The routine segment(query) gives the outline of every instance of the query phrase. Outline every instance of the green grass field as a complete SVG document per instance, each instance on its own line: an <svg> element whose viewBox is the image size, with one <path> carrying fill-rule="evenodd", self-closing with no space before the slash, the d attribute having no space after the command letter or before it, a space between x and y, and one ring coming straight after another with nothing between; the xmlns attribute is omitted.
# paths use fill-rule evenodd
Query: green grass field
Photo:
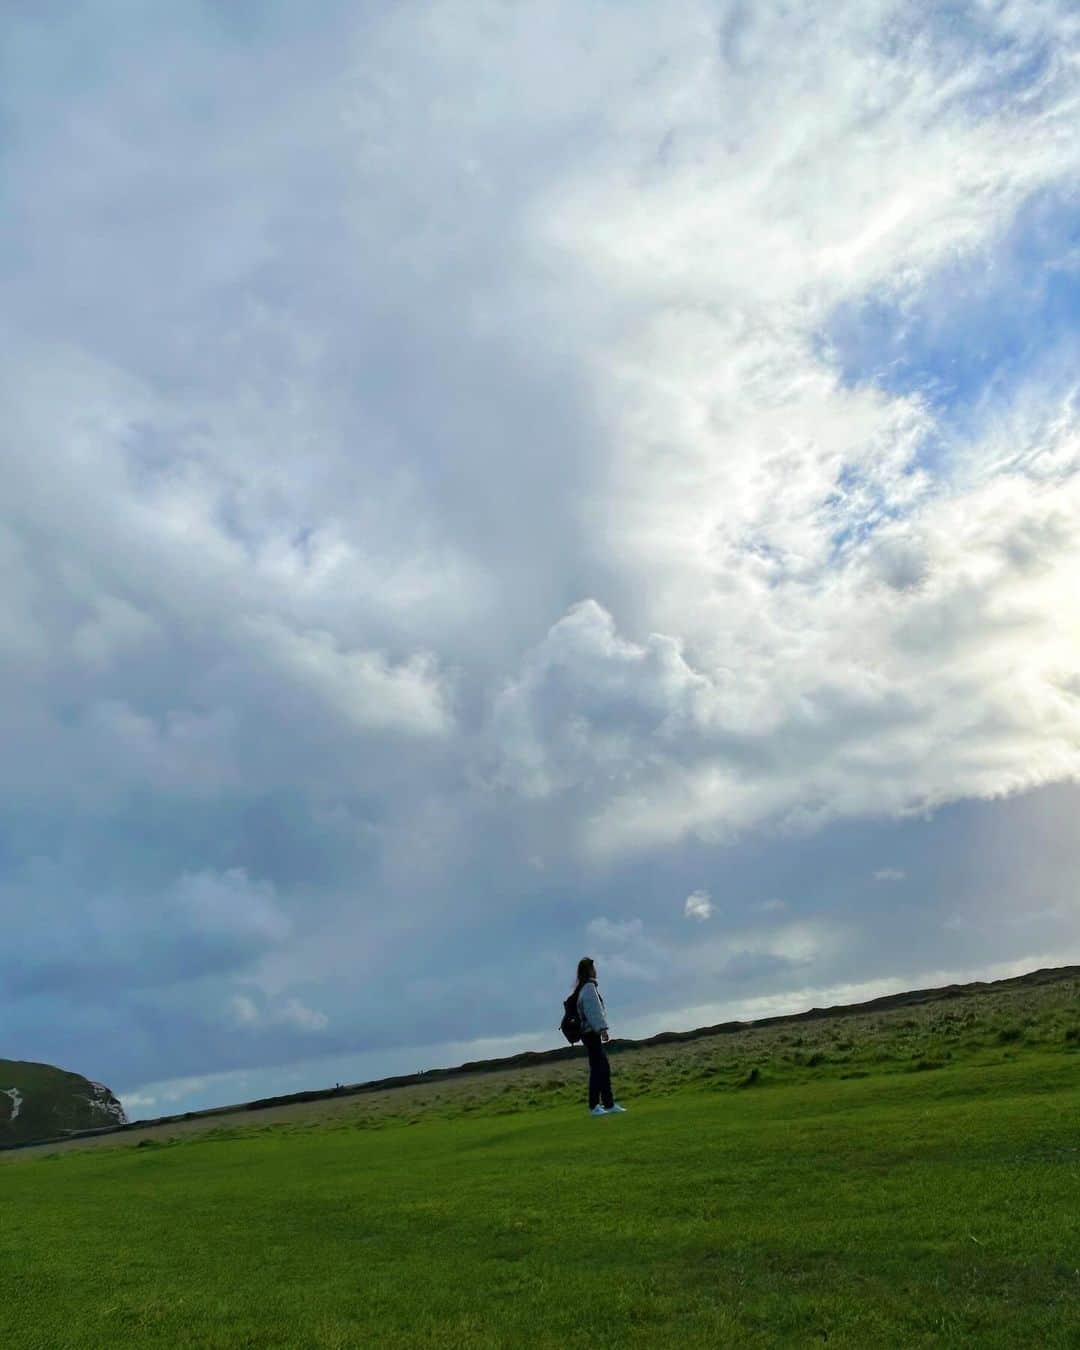
<svg viewBox="0 0 1080 1350"><path fill-rule="evenodd" d="M257 1122L182 1137L123 1135L115 1147L9 1156L0 1168L0 1346L51 1349L96 1346L764 1346L1080 1346L1080 1070L1074 984L1023 1002L956 1003L889 1018L778 1029L769 1042L719 1038L612 1061L626 1116L593 1119L583 1110L578 1066L401 1096L398 1109L377 1110L361 1098L335 1115L269 1126Z"/></svg>

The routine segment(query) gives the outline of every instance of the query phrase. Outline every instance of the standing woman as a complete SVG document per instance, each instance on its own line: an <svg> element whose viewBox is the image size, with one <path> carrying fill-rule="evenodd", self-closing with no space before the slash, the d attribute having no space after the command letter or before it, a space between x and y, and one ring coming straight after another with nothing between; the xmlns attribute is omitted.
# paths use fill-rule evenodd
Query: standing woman
<svg viewBox="0 0 1080 1350"><path fill-rule="evenodd" d="M585 957L579 961L577 971L577 1009L582 1031L582 1040L589 1056L589 1109L594 1116L622 1112L626 1109L613 1100L609 1062L604 1046L610 1039L603 1001L597 986L597 974L595 964L591 958Z"/></svg>

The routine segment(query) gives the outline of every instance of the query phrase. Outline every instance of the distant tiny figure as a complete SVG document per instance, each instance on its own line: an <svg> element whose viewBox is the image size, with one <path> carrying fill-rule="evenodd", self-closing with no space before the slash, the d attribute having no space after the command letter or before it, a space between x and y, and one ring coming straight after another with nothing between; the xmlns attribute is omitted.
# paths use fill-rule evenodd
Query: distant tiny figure
<svg viewBox="0 0 1080 1350"><path fill-rule="evenodd" d="M596 966L591 957L584 957L577 963L576 1004L581 1026L582 1040L589 1056L589 1112L595 1116L624 1112L626 1108L615 1102L613 1097L609 1062L604 1046L610 1038L603 999L598 990Z"/></svg>

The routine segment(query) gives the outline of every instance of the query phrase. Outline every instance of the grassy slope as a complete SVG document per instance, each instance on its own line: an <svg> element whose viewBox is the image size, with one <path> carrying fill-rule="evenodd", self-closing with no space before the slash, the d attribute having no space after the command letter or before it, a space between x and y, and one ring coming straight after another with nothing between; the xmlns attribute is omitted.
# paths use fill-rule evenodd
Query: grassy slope
<svg viewBox="0 0 1080 1350"><path fill-rule="evenodd" d="M741 1027L716 1034L697 1032L658 1042L612 1042L613 1066L617 1089L632 1094L651 1093L698 1082L714 1087L737 1086L756 1071L764 1083L787 1083L919 1071L960 1063L990 1063L1038 1048L1050 1050L1080 1048L1080 968L1069 967L987 985L898 996L898 1006ZM390 1089L304 1094L304 1100L286 1098L252 1111L251 1104L127 1126L124 1132L39 1147L59 1150L130 1146L132 1136L171 1139L232 1126L345 1118L378 1122L390 1116L419 1117L462 1110L502 1112L581 1099L584 1064L580 1046L570 1057L530 1062L528 1067L479 1066L476 1072L436 1075ZM0 1150L0 1165L11 1156Z"/></svg>
<svg viewBox="0 0 1080 1350"><path fill-rule="evenodd" d="M1080 1076L1075 989L1067 982L1028 1000L946 1005L878 1021L781 1028L772 1043L716 1038L613 1060L629 1114L595 1121L581 1110L579 1079L565 1071L458 1085L378 1111L363 1097L330 1118L212 1132L177 1141L123 1136L125 1147L10 1159L0 1170L0 1332L9 1346L188 1345L224 1346L479 1345L842 1345L1080 1345Z"/></svg>

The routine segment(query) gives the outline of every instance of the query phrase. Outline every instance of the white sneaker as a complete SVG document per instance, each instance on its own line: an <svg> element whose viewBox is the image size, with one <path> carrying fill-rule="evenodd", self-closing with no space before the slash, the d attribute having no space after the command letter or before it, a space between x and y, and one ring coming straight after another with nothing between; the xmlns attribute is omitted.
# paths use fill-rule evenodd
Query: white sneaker
<svg viewBox="0 0 1080 1350"><path fill-rule="evenodd" d="M625 1113L627 1108L616 1102L612 1107L606 1109L606 1113Z"/></svg>
<svg viewBox="0 0 1080 1350"><path fill-rule="evenodd" d="M598 1105L591 1109L590 1114L594 1116L600 1116L605 1115L609 1112L603 1106L598 1104Z"/></svg>

